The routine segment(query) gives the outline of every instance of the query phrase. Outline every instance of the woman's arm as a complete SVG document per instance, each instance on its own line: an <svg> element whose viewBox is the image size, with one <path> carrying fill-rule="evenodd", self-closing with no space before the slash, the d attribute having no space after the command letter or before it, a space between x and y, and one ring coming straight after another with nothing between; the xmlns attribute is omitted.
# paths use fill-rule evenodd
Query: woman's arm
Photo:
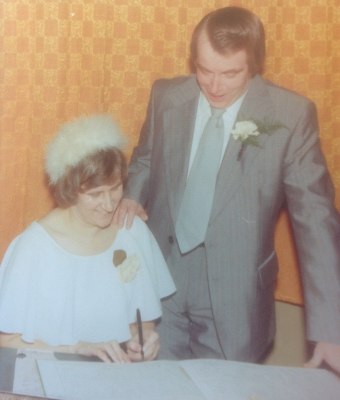
<svg viewBox="0 0 340 400"><path fill-rule="evenodd" d="M154 321L148 321L146 322L142 322L143 334L144 346L143 344L144 360L145 361L155 360L159 350L159 338L158 334L155 330L155 325ZM134 323L130 325L130 329L132 337L126 344L127 349L127 353L131 361L142 361L141 348L139 341L137 325L138 324Z"/></svg>
<svg viewBox="0 0 340 400"><path fill-rule="evenodd" d="M76 354L87 356L96 356L105 362L126 363L132 362L128 356L120 347L119 343L115 340L99 343L92 343L79 341L76 345L72 346L67 345L51 346L40 340L36 340L32 343L30 343L23 341L20 334L9 334L0 332L0 347L21 348L29 349L46 350L56 352Z"/></svg>

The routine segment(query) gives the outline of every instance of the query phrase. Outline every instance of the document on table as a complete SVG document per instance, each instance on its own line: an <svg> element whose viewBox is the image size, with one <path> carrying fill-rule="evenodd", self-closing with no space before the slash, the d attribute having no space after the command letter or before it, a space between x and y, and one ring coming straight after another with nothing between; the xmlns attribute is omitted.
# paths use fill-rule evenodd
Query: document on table
<svg viewBox="0 0 340 400"><path fill-rule="evenodd" d="M176 400L180 399L187 400L204 400L205 398L197 387L176 362L168 361L160 361L118 365L114 364L62 361L54 362L37 360L38 366L46 397L71 400L76 399L83 400L104 399L113 400Z"/></svg>
<svg viewBox="0 0 340 400"><path fill-rule="evenodd" d="M13 383L13 393L22 394L27 394L33 396L44 396L44 394L40 378L37 369L36 363L36 359L49 360L56 360L52 351L47 351L38 350L30 349L18 349L17 354L15 365L15 371Z"/></svg>
<svg viewBox="0 0 340 400"><path fill-rule="evenodd" d="M258 400L340 400L340 380L328 371L299 368L264 366L245 363L217 360L160 361L121 365L97 363L37 360L39 370L46 396L58 399L77 400L84 400L96 398L115 400L133 400L138 399L161 400Z"/></svg>
<svg viewBox="0 0 340 400"><path fill-rule="evenodd" d="M219 360L192 360L194 361L183 361L185 370L208 400L309 400L340 400L340 379L327 370L285 367L268 366L238 362Z"/></svg>

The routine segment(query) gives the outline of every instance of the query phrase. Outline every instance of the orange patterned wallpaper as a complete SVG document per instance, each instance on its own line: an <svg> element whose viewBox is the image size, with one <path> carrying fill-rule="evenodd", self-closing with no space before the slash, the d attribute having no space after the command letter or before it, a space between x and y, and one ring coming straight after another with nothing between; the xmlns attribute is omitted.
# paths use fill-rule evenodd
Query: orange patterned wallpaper
<svg viewBox="0 0 340 400"><path fill-rule="evenodd" d="M152 82L158 77L169 77L188 73L188 50L191 33L197 22L208 12L227 5L239 5L252 9L263 21L266 29L268 54L266 64L265 77L307 96L316 102L318 107L322 143L337 190L337 205L340 209L340 140L337 134L340 127L340 0L105 0L3 0L0 4L0 83L1 87L0 138L0 259L13 238L29 224L51 209L52 201L47 190L42 167L45 147L60 124L83 113L106 112L113 114L131 140L127 153L129 155L138 138L139 130L143 121ZM276 239L280 263L280 272L276 294L279 299L301 303L301 292L287 215L283 214L279 220Z"/></svg>

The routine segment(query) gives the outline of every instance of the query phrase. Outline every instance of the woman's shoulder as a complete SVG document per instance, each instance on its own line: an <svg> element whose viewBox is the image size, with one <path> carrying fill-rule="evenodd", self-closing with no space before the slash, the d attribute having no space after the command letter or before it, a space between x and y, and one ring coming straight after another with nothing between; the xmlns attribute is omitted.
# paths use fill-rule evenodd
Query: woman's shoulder
<svg viewBox="0 0 340 400"><path fill-rule="evenodd" d="M133 223L131 229L132 233L134 231L138 231L142 230L149 231L149 229L146 223L143 221L136 215L134 218Z"/></svg>
<svg viewBox="0 0 340 400"><path fill-rule="evenodd" d="M52 211L43 217L38 220L34 221L20 234L13 240L7 250L5 255L4 260L11 255L26 255L28 258L30 254L40 255L50 251L53 244L52 236L50 235L50 231L46 228L50 225L52 226L51 222L52 218L55 218L54 211Z"/></svg>
<svg viewBox="0 0 340 400"><path fill-rule="evenodd" d="M11 247L12 247L19 244L21 245L25 245L30 246L36 244L38 238L42 236L44 236L43 231L41 227L37 221L33 221L26 229L13 240L10 246Z"/></svg>
<svg viewBox="0 0 340 400"><path fill-rule="evenodd" d="M34 221L18 236L13 240L7 249L1 264L1 270L8 264L26 265L30 261L38 259L41 253L46 251L47 247L45 242L46 238L46 235L40 225L35 221Z"/></svg>
<svg viewBox="0 0 340 400"><path fill-rule="evenodd" d="M139 242L145 242L145 241L149 242L155 240L152 233L146 223L143 221L137 216L135 216L133 222L132 226L130 229L126 229L124 224L124 230L127 235L132 236Z"/></svg>
<svg viewBox="0 0 340 400"><path fill-rule="evenodd" d="M50 232L59 231L61 226L63 226L63 222L64 218L63 219L64 212L65 210L59 208L55 208L48 213L37 221L37 222L46 232Z"/></svg>

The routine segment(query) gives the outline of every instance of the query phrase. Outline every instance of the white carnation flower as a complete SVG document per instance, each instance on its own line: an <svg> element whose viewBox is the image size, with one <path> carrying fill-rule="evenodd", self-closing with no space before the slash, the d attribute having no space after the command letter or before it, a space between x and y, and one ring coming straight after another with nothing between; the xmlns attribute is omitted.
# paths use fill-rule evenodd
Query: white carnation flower
<svg viewBox="0 0 340 400"><path fill-rule="evenodd" d="M236 123L234 128L231 132L232 136L236 140L240 139L242 142L246 140L249 136L258 136L259 134L257 125L254 122L250 121L242 121Z"/></svg>
<svg viewBox="0 0 340 400"><path fill-rule="evenodd" d="M122 282L127 283L133 280L135 277L137 273L140 266L140 261L137 255L133 254L126 258L124 262L117 267L118 276Z"/></svg>

